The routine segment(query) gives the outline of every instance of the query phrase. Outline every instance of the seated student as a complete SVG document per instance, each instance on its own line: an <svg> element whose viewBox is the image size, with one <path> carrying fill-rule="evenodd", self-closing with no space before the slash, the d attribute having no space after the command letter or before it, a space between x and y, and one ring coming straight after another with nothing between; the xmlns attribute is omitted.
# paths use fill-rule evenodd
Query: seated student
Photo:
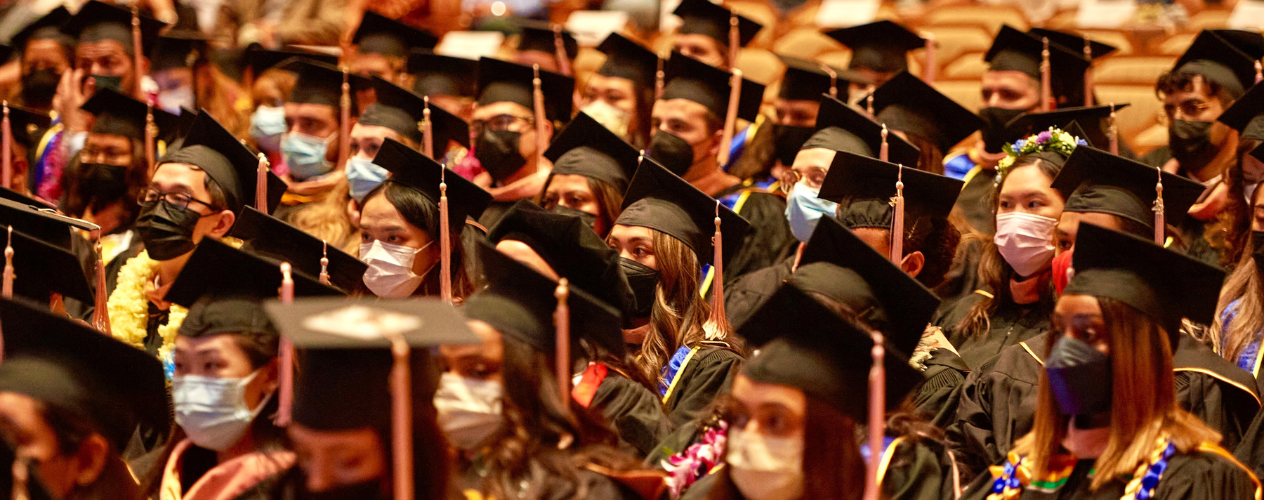
<svg viewBox="0 0 1264 500"><path fill-rule="evenodd" d="M239 105L249 97L241 86L223 73L211 59L211 50L206 36L194 26L177 26L163 33L155 48L150 72L158 89L153 107L178 115L182 108L189 111L205 110L235 136L244 136L250 126L248 113Z"/></svg>
<svg viewBox="0 0 1264 500"><path fill-rule="evenodd" d="M53 107L52 100L57 90L63 73L70 69L75 56L75 39L60 31L60 27L72 16L64 6L59 6L38 19L33 21L11 38L10 44L18 53L21 66L20 88L10 98L12 102L46 116ZM49 127L43 126L41 132Z"/></svg>
<svg viewBox="0 0 1264 500"><path fill-rule="evenodd" d="M1258 379L1259 375L1261 354L1261 316L1249 312L1260 307L1264 292L1261 281L1264 270L1264 217L1257 216L1264 208L1264 199L1261 195L1261 191L1257 188L1250 199L1250 233L1240 259L1225 283L1217 308L1217 316L1210 329L1211 341L1221 355Z"/></svg>
<svg viewBox="0 0 1264 500"><path fill-rule="evenodd" d="M888 126L893 133L902 135L921 152L917 168L936 174L943 174L943 159L949 150L984 126L984 122L971 112L910 73L904 72L896 75L872 93L872 107L875 113L875 120Z"/></svg>
<svg viewBox="0 0 1264 500"><path fill-rule="evenodd" d="M536 199L538 204L544 208L580 216L601 236L606 236L622 211L623 195L636 170L640 153L584 112L580 112L545 152L545 157L553 163L553 169Z"/></svg>
<svg viewBox="0 0 1264 500"><path fill-rule="evenodd" d="M745 46L751 42L762 29L761 25L743 16L734 13L728 8L710 2L697 0L684 0L672 13L683 20L673 39L672 50L726 72L732 68L735 62L729 59L734 47L730 47L730 20L736 17L740 45Z"/></svg>
<svg viewBox="0 0 1264 500"><path fill-rule="evenodd" d="M17 457L35 464L46 488L56 498L106 498L136 500L143 498L127 465L120 455L137 432L165 434L170 431L162 365L153 357L81 323L5 299L0 299L0 319L3 323L5 360L0 366L0 434L16 443Z"/></svg>
<svg viewBox="0 0 1264 500"><path fill-rule="evenodd" d="M283 161L280 147L282 136L288 129L286 122L284 106L298 78L293 72L276 66L295 56L318 61L327 64L336 65L338 61L337 57L321 54L292 51L275 51L259 49L250 49L243 56L243 71L252 77L250 92L252 113L247 134L248 145L267 155L270 164L275 171L281 172Z"/></svg>
<svg viewBox="0 0 1264 500"><path fill-rule="evenodd" d="M10 125L12 137L10 157L12 171L9 186L0 186L23 197L33 199L38 204L45 205L49 202L35 199L31 190L32 171L30 167L37 158L39 151L36 141L42 136L42 131L47 129L51 123L50 117L37 111L16 106L9 106Z"/></svg>
<svg viewBox="0 0 1264 500"><path fill-rule="evenodd" d="M431 105L440 107L449 113L467 122L471 120L471 114L478 87L477 73L478 61L458 57L439 55L430 50L414 49L410 54L408 60L408 75L411 79L411 85L400 86L411 89L413 93L429 98Z"/></svg>
<svg viewBox="0 0 1264 500"><path fill-rule="evenodd" d="M639 149L647 147L652 133L650 116L651 108L655 99L656 74L660 60L655 53L618 33L611 33L596 49L606 55L606 60L596 72L589 76L581 92L580 109L628 143Z"/></svg>
<svg viewBox="0 0 1264 500"><path fill-rule="evenodd" d="M1253 226L1254 212L1251 208L1251 201L1260 182L1264 177L1264 162L1258 158L1264 156L1264 106L1264 86L1255 85L1217 119L1239 132L1239 143L1236 153L1236 165L1225 172L1225 182L1227 190L1223 214L1218 218L1217 229L1224 232L1223 240L1214 246L1221 251L1220 265L1228 270L1239 261L1244 253L1251 253L1252 247L1248 242Z"/></svg>
<svg viewBox="0 0 1264 500"><path fill-rule="evenodd" d="M927 41L907 28L889 20L885 20L829 31L825 34L851 49L853 54L846 69L859 73L865 80L851 82L851 95L853 99L850 103L855 103L877 88L882 86L898 74L908 70L908 52L925 47Z"/></svg>
<svg viewBox="0 0 1264 500"><path fill-rule="evenodd" d="M437 37L425 30L414 28L397 20L389 18L371 10L366 10L350 41L356 46L355 56L350 59L350 71L365 78L377 77L396 85L402 84L402 80L411 50L420 49L433 49L439 41Z"/></svg>
<svg viewBox="0 0 1264 500"><path fill-rule="evenodd" d="M1182 318L1202 324L1211 321L1223 272L1148 241L1085 223L1080 226L1073 261L1074 273L1054 311L1054 326L1044 343L1049 348L1039 380L1033 430L1016 441L1004 464L977 478L964 497L982 499L991 494L1025 498L1116 498L1120 497L1249 499L1260 495L1260 481L1218 444L1222 435L1177 405L1173 355Z"/></svg>

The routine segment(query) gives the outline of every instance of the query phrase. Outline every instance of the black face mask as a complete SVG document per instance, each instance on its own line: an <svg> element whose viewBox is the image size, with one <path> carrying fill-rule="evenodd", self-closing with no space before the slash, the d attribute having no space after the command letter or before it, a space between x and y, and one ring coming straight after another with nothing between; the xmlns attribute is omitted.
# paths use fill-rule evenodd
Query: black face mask
<svg viewBox="0 0 1264 500"><path fill-rule="evenodd" d="M597 216L589 213L577 210L558 204L553 207L550 211L556 214L572 217L576 217L580 219L591 228L595 226Z"/></svg>
<svg viewBox="0 0 1264 500"><path fill-rule="evenodd" d="M646 318L650 316L656 297L657 285L660 278L659 271L655 270L636 261L621 257L621 266L634 297L636 306L632 314L636 318Z"/></svg>
<svg viewBox="0 0 1264 500"><path fill-rule="evenodd" d="M1063 337L1055 343L1045 363L1045 372L1059 409L1063 415L1093 415L1109 411L1112 406L1112 370L1110 358L1089 344L1075 338Z"/></svg>
<svg viewBox="0 0 1264 500"><path fill-rule="evenodd" d="M795 158L805 142L813 135L815 129L811 127L804 127L784 125L774 125L773 131L774 133L775 155L782 165L787 167L792 166Z"/></svg>
<svg viewBox="0 0 1264 500"><path fill-rule="evenodd" d="M389 497L384 496L381 490L381 481L377 479L371 480L316 493L308 492L304 492L299 496L305 500L385 500Z"/></svg>
<svg viewBox="0 0 1264 500"><path fill-rule="evenodd" d="M122 199L126 196L128 187L126 177L127 167L121 166L92 163L83 163L81 167L80 176L77 186L79 196L85 200L92 200L104 204Z"/></svg>
<svg viewBox="0 0 1264 500"><path fill-rule="evenodd" d="M480 161L481 165L496 181L500 181L512 175L526 164L526 159L520 154L519 147L521 133L509 131L497 131L488 129L484 131L476 140L475 148L475 157Z"/></svg>
<svg viewBox="0 0 1264 500"><path fill-rule="evenodd" d="M683 177L692 165L694 158L694 152L692 146L685 140L673 134L660 130L652 137L648 149L649 157L661 164L670 171L675 174Z"/></svg>
<svg viewBox="0 0 1264 500"><path fill-rule="evenodd" d="M1025 112L1025 110L1011 109L992 107L986 107L979 112L979 116L985 121L985 125L981 132L986 152L995 154L1002 152L1002 147L1006 142L1010 142L1006 126L1012 120Z"/></svg>
<svg viewBox="0 0 1264 500"><path fill-rule="evenodd" d="M30 107L50 106L60 81L61 75L50 68L43 68L32 71L21 78L23 104Z"/></svg>
<svg viewBox="0 0 1264 500"><path fill-rule="evenodd" d="M89 75L95 80L95 88L99 90L102 89L110 89L122 93L121 82L122 76L96 75Z"/></svg>
<svg viewBox="0 0 1264 500"><path fill-rule="evenodd" d="M1210 131L1213 123L1208 121L1196 121L1174 120L1169 128L1169 147L1173 157L1185 168L1200 167L1204 165L1214 157L1216 152L1210 141Z"/></svg>
<svg viewBox="0 0 1264 500"><path fill-rule="evenodd" d="M147 202L142 205L135 227L150 258L160 261L166 261L192 251L196 245L192 240L194 229L201 215L197 212L187 208L183 210L171 207L167 202L161 201Z"/></svg>

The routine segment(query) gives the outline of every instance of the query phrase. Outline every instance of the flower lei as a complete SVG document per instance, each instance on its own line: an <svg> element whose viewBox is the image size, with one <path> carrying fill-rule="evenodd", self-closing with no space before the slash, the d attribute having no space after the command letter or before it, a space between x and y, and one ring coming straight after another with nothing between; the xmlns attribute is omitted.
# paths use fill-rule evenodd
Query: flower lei
<svg viewBox="0 0 1264 500"><path fill-rule="evenodd" d="M1038 479L1031 477L1031 472L1024 462L1025 457L1010 453L1003 466L991 466L990 471L994 478L987 500L1010 500L1020 497L1025 488L1047 492L1053 492L1064 485L1075 467L1076 459L1069 455L1056 456L1051 463L1051 471L1047 477ZM1156 441L1156 447L1147 460L1139 465L1131 480L1127 483L1121 500L1150 500L1168 465L1169 460L1177 451L1175 444L1168 437L1159 437Z"/></svg>
<svg viewBox="0 0 1264 500"><path fill-rule="evenodd" d="M1019 156L1042 152L1055 152L1065 157L1069 156L1077 146L1088 145L1086 141L1056 127L1050 127L1049 129L1017 141L1012 144L1004 144L1001 149L1006 153L1006 157L999 161L997 167L997 182L1003 179L1009 168Z"/></svg>
<svg viewBox="0 0 1264 500"><path fill-rule="evenodd" d="M709 427L703 434L701 441L691 445L685 451L672 455L659 463L669 475L664 480L672 499L678 499L680 495L700 478L711 472L723 462L726 450L728 424L720 419L716 424Z"/></svg>
<svg viewBox="0 0 1264 500"><path fill-rule="evenodd" d="M1139 465L1131 480L1127 483L1124 496L1120 500L1148 500L1153 497L1154 491L1167 467L1169 459L1176 453L1176 446L1171 440L1165 437L1159 437L1156 441L1156 448L1150 455L1146 462Z"/></svg>
<svg viewBox="0 0 1264 500"><path fill-rule="evenodd" d="M160 262L148 257L148 252L143 250L140 254L128 260L119 271L117 286L107 302L113 336L138 348L144 348L144 342L148 334L148 299L145 293L145 284L151 281ZM178 328L187 314L187 308L172 304L167 324L158 327L158 333L162 340L162 345L157 356L163 360L173 348L173 344Z"/></svg>

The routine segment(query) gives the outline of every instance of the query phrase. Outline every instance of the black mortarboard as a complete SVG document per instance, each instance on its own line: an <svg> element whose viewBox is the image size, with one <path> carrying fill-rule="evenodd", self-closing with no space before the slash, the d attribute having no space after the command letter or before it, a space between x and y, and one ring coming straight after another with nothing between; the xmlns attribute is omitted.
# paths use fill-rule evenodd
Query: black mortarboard
<svg viewBox="0 0 1264 500"><path fill-rule="evenodd" d="M158 359L141 350L76 321L6 299L0 299L0 320L3 324L5 360L0 366L0 392L13 392L26 395L45 404L65 409L89 419L91 424L119 450L123 450L138 426L165 436L170 427L168 400L162 366Z"/></svg>
<svg viewBox="0 0 1264 500"><path fill-rule="evenodd" d="M731 17L736 16L738 20L739 41L740 45L745 46L758 34L762 26L754 21L740 15L733 14L729 9L706 0L683 0L672 13L682 18L683 22L678 31L681 34L698 34L707 36L716 40L723 46L727 47L729 43L730 21Z"/></svg>
<svg viewBox="0 0 1264 500"><path fill-rule="evenodd" d="M121 44L128 56L133 55L132 14L130 10L96 0L91 0L85 4L69 19L61 27L61 31L76 38L79 43L113 40ZM148 56L158 39L159 31L166 26L162 21L143 15L139 15L143 53Z"/></svg>
<svg viewBox="0 0 1264 500"><path fill-rule="evenodd" d="M412 27L369 10L365 12L362 20L351 42L358 45L358 53L370 53L396 57L407 57L411 49L433 49L437 44L439 40L436 36L424 30Z"/></svg>
<svg viewBox="0 0 1264 500"><path fill-rule="evenodd" d="M372 85L376 92L377 100L366 108L359 118L359 124L386 127L419 144L424 140L421 125L424 119L425 102L423 97L391 83L375 75L372 79ZM431 105L430 112L435 154L442 158L450 141L455 141L467 147L469 146L468 123L437 106Z"/></svg>
<svg viewBox="0 0 1264 500"><path fill-rule="evenodd" d="M412 91L418 94L431 96L442 95L472 98L476 96L478 82L477 78L478 61L464 58L440 55L427 50L412 50L407 63L409 73L415 76Z"/></svg>
<svg viewBox="0 0 1264 500"><path fill-rule="evenodd" d="M930 141L944 153L985 125L984 121L972 112L908 72L902 72L873 92L873 107L878 122L885 124L891 129L918 135Z"/></svg>
<svg viewBox="0 0 1264 500"><path fill-rule="evenodd" d="M1218 121L1224 123L1235 130L1239 131L1241 139L1264 140L1264 86L1258 83L1253 86L1218 117Z"/></svg>
<svg viewBox="0 0 1264 500"><path fill-rule="evenodd" d="M78 257L67 249L22 233L15 227L11 242L14 252L13 262L14 272L14 293L46 308L49 303L50 293L56 293L79 301L85 304L92 304L94 295ZM0 226L0 230L4 230L7 226Z"/></svg>
<svg viewBox="0 0 1264 500"><path fill-rule="evenodd" d="M1080 222L1072 262L1075 273L1062 295L1089 295L1114 299L1130 306L1165 328L1172 347L1176 346L1182 317L1201 325L1213 322L1224 274L1221 270L1178 252L1163 248L1149 240L1103 228L1089 223Z"/></svg>
<svg viewBox="0 0 1264 500"><path fill-rule="evenodd" d="M73 47L75 43L74 39L61 31L61 27L72 17L68 9L64 6L58 6L42 17L28 25L11 38L11 44L16 50L24 51L29 40L44 39L53 39L67 46Z"/></svg>
<svg viewBox="0 0 1264 500"><path fill-rule="evenodd" d="M394 300L373 298L355 300L340 298L319 298L297 299L290 305L272 299L263 305L273 323L301 352L300 364L303 368L298 374L294 386L293 421L305 427L321 430L344 430L373 427L386 432L391 424L392 404L390 385L393 361L388 338L398 336L412 348L410 357L413 400L429 406L437 381L437 369L431 361L428 348L441 345L478 344L480 340L469 328L459 310L437 299L415 298Z"/></svg>
<svg viewBox="0 0 1264 500"><path fill-rule="evenodd" d="M9 115L11 131L14 141L30 147L35 147L35 132L46 129L51 125L51 118L48 114L9 104Z"/></svg>
<svg viewBox="0 0 1264 500"><path fill-rule="evenodd" d="M609 183L620 191L624 190L637 168L639 152L608 129L581 111L555 139L543 155L554 164L552 174L563 174L580 175Z"/></svg>
<svg viewBox="0 0 1264 500"><path fill-rule="evenodd" d="M1191 73L1198 74L1226 88L1234 98L1240 97L1246 88L1253 84L1255 72L1254 67L1255 61L1251 56L1229 41L1212 31L1204 30L1194 40L1186 51L1173 66L1173 72Z"/></svg>
<svg viewBox="0 0 1264 500"><path fill-rule="evenodd" d="M910 221L920 218L947 218L963 185L963 181L907 167L901 168L895 164L860 155L839 151L836 155L822 184L818 197L840 203L838 214L841 224L850 229L865 227L891 229L894 210L890 199L895 196L897 180L902 178L906 221L904 225L907 232L921 224Z"/></svg>
<svg viewBox="0 0 1264 500"><path fill-rule="evenodd" d="M701 104L718 118L725 119L730 98L732 74L674 51L671 58L665 63L665 75L666 83L660 100L685 99ZM741 120L754 121L762 103L765 86L747 79L743 78L737 116Z"/></svg>
<svg viewBox="0 0 1264 500"><path fill-rule="evenodd" d="M95 118L90 131L94 133L117 135L141 141L145 139L146 116L149 108L145 103L110 89L99 89L82 105L81 109L93 114ZM171 140L176 130L177 117L154 106L153 111L154 122L159 131L158 138Z"/></svg>
<svg viewBox="0 0 1264 500"><path fill-rule="evenodd" d="M1112 105L1099 105L1100 106L1062 108L1046 112L1034 112L1021 114L1006 124L1005 142L1010 143L1047 130L1052 126L1070 132L1067 127L1073 122L1082 127L1083 135L1072 134L1084 139L1093 147L1104 148L1109 144L1108 121L1112 111ZM1115 111L1128 107L1129 103L1113 105Z"/></svg>
<svg viewBox="0 0 1264 500"><path fill-rule="evenodd" d="M832 217L823 217L806 244L797 269L789 280L804 291L822 293L834 300L847 304L872 327L880 329L901 352L913 352L940 301L935 294L856 236ZM872 297L880 310L868 311L863 307L856 307L865 301L865 295ZM845 269L860 280L839 279L838 269ZM875 321L869 318L886 316Z"/></svg>
<svg viewBox="0 0 1264 500"><path fill-rule="evenodd" d="M243 206L255 203L257 182L258 158L255 153L239 141L203 109L197 116L180 149L170 152L160 160L159 165L163 163L182 163L194 165L201 169L222 188L226 196L228 209L238 213ZM285 182L270 171L266 174L268 178L267 209L271 212L275 209L286 189Z"/></svg>
<svg viewBox="0 0 1264 500"><path fill-rule="evenodd" d="M441 181L447 184L446 194L449 206L449 221L455 229L462 226L467 216L477 219L492 200L492 196L484 190L459 175L450 172L444 175L444 167L426 156L392 139L386 139L372 162L392 173L388 181L415 189L435 203L437 208L440 198L440 185Z"/></svg>
<svg viewBox="0 0 1264 500"><path fill-rule="evenodd" d="M338 58L332 55L301 51L288 50L284 51L267 50L256 48L246 49L244 56L246 66L252 69L256 77L264 71L288 61L293 58L306 59L334 66L338 64Z"/></svg>
<svg viewBox="0 0 1264 500"><path fill-rule="evenodd" d="M192 68L197 61L209 59L207 43L208 37L197 30L171 30L159 38L152 58L151 71L155 72L173 68Z"/></svg>
<svg viewBox="0 0 1264 500"><path fill-rule="evenodd" d="M1075 149L1053 182L1052 187L1062 193L1066 201L1063 211L1081 213L1103 213L1115 215L1141 224L1150 229L1154 229L1154 205L1160 169L1086 146L1080 146ZM1201 184L1180 176L1163 172L1162 176L1165 222L1177 226L1205 189Z"/></svg>
<svg viewBox="0 0 1264 500"><path fill-rule="evenodd" d="M20 201L13 201L5 197L0 197L0 225L12 225L16 230L45 242L72 251L72 228L90 231L97 229L94 225L75 219L58 214L45 204L33 205Z"/></svg>
<svg viewBox="0 0 1264 500"><path fill-rule="evenodd" d="M841 101L827 96L822 96L820 109L815 126L816 131L804 144L801 149L822 148L853 153L877 158L880 153L882 138L882 125ZM889 133L887 138L888 146L888 157L891 162L916 168L920 157L920 151L914 146L894 133Z"/></svg>
<svg viewBox="0 0 1264 500"><path fill-rule="evenodd" d="M756 382L779 384L801 389L810 398L828 405L862 423L867 417L869 374L872 363L873 338L794 285L788 283L782 285L768 301L737 329L737 333L753 345L761 345L758 353L747 361L742 373ZM905 395L921 382L922 377L908 365L908 357L889 347L884 356L886 399L888 410L898 407Z"/></svg>
<svg viewBox="0 0 1264 500"><path fill-rule="evenodd" d="M786 70L781 80L778 94L780 98L788 100L802 100L819 101L822 94L829 94L832 82L840 100L847 101L849 82L868 82L865 78L854 71L829 68L834 74L833 78L826 70L824 64L788 56L777 55L786 66Z"/></svg>
<svg viewBox="0 0 1264 500"><path fill-rule="evenodd" d="M545 353L553 354L556 344L556 335L554 315L558 302L554 294L558 283L495 249L489 243L479 242L478 255L489 284L488 288L478 292L468 298L463 308L467 318L486 322L500 332ZM567 305L569 309L571 340L575 343L582 339L599 344L609 352L620 356L626 349L621 330L622 321L619 311L576 286L569 287Z"/></svg>
<svg viewBox="0 0 1264 500"><path fill-rule="evenodd" d="M1230 29L1213 29L1208 30L1243 52L1253 59L1259 59L1264 58L1264 34L1258 31L1254 31Z"/></svg>
<svg viewBox="0 0 1264 500"><path fill-rule="evenodd" d="M829 31L826 35L849 47L853 52L849 63L849 69L865 69L885 73L894 73L907 70L907 52L925 47L925 40L905 27L888 20L883 20L872 23Z"/></svg>
<svg viewBox="0 0 1264 500"><path fill-rule="evenodd" d="M1007 25L1003 25L984 59L990 64L990 71L1017 71L1027 74L1039 82L1041 78L1042 53L1044 45L1041 38L1015 29ZM1070 51L1059 46L1050 39L1049 49L1050 55L1050 78L1053 96L1059 103L1083 103L1084 75L1092 63L1078 51Z"/></svg>
<svg viewBox="0 0 1264 500"><path fill-rule="evenodd" d="M308 276L319 278L322 270L321 259L328 258L328 264L325 268L331 284L348 294L359 286L368 266L357 258L341 250L335 245L327 245L319 239L281 220L247 206L242 210L229 235L243 240L245 244L241 248L255 254L290 263L295 269Z"/></svg>
<svg viewBox="0 0 1264 500"><path fill-rule="evenodd" d="M642 88L649 89L654 88L659 59L657 54L635 42L617 33L612 32L596 49L607 56L605 63L597 70L598 74L609 77L616 77L630 80Z"/></svg>
<svg viewBox="0 0 1264 500"><path fill-rule="evenodd" d="M0 186L0 199L8 200L20 205L43 208L55 208L55 205L41 199L32 197L18 192L14 190Z"/></svg>
<svg viewBox="0 0 1264 500"><path fill-rule="evenodd" d="M737 252L750 225L746 220L656 162L647 159L641 163L625 195L622 212L617 221L621 225L647 227L662 232L679 240L695 252L701 265L712 263L714 259L713 237L715 233L714 218L718 215L721 220L721 231L724 241L723 255L726 262Z"/></svg>
<svg viewBox="0 0 1264 500"><path fill-rule="evenodd" d="M343 73L338 67L304 58L293 58L278 65L279 68L295 72L297 79L287 101L291 103L322 104L336 108L340 108L340 103ZM347 74L348 80L352 92L370 88L369 79L353 74Z"/></svg>
<svg viewBox="0 0 1264 500"><path fill-rule="evenodd" d="M556 36L560 34L567 57L572 60L578 55L578 44L573 36L569 31L562 29L558 33L554 31L553 26L546 22L530 20L522 20L519 42L517 47L517 51L538 51L556 55Z"/></svg>
<svg viewBox="0 0 1264 500"><path fill-rule="evenodd" d="M1051 44L1055 44L1072 53L1083 53L1086 37L1072 33L1042 28L1031 28L1027 33L1037 38L1048 38ZM1097 41L1089 40L1091 58L1095 60L1115 52L1119 48Z"/></svg>
<svg viewBox="0 0 1264 500"><path fill-rule="evenodd" d="M486 105L498 102L511 102L521 105L529 110L533 109L533 85L534 73L532 67L511 63L483 56L478 63L478 105ZM570 119L573 105L574 79L563 75L539 69L546 116L551 120L566 121Z"/></svg>

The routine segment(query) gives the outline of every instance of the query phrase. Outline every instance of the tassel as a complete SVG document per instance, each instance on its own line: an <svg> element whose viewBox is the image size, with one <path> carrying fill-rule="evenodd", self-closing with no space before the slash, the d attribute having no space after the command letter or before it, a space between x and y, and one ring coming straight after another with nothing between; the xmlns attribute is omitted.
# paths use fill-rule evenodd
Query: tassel
<svg viewBox="0 0 1264 500"><path fill-rule="evenodd" d="M894 207L891 230L890 259L897 267L901 265L903 258L902 250L904 218L904 203L902 175L903 166L900 164L897 176L896 190L896 194L891 200Z"/></svg>
<svg viewBox="0 0 1264 500"><path fill-rule="evenodd" d="M1152 209L1155 213L1154 224L1154 237L1156 244L1163 246L1164 242L1165 222L1165 209L1163 197L1162 170L1156 167L1158 174L1158 181L1156 185L1156 198Z"/></svg>
<svg viewBox="0 0 1264 500"><path fill-rule="evenodd" d="M142 63L144 58L142 36L138 6L139 2L135 2L131 7L131 23L133 54L133 70L135 86L135 97L146 102L151 100L144 97L141 84L143 76L141 72Z"/></svg>
<svg viewBox="0 0 1264 500"><path fill-rule="evenodd" d="M279 404L276 422L278 426L284 427L290 425L292 418L294 362L295 353L293 345L288 337L281 336L279 348L280 374L278 404ZM283 277L279 295L280 301L284 304L288 305L293 303L294 285L291 266L288 262L284 262L279 266Z"/></svg>
<svg viewBox="0 0 1264 500"><path fill-rule="evenodd" d="M412 390L410 361L411 349L401 335L397 332L389 335L393 360L390 383L392 414L392 439L394 487L393 496L394 500L414 500L414 465L412 416Z"/></svg>
<svg viewBox="0 0 1264 500"><path fill-rule="evenodd" d="M1112 101L1110 105L1109 125L1108 130L1109 147L1111 155L1118 155L1119 153L1118 132L1115 107Z"/></svg>
<svg viewBox="0 0 1264 500"><path fill-rule="evenodd" d="M449 218L449 203L446 194L446 168L443 168L439 185L440 193L439 205L441 266L440 283L440 292L441 300L449 304L453 304L451 276L451 232Z"/></svg>
<svg viewBox="0 0 1264 500"><path fill-rule="evenodd" d="M8 235L4 252L5 263L3 270L3 284L0 293L5 299L12 300L12 293L14 276L14 272L12 262L14 251L11 245L12 235L12 226L10 225L7 229ZM0 361L2 361L4 353L3 334L0 332Z"/></svg>
<svg viewBox="0 0 1264 500"><path fill-rule="evenodd" d="M264 214L269 214L268 199L268 173L270 169L269 161L264 153L257 153L258 162L257 171L255 208L260 212Z"/></svg>
<svg viewBox="0 0 1264 500"><path fill-rule="evenodd" d="M1258 60L1254 62L1255 74L1255 78L1254 82L1259 83L1264 80L1264 63Z"/></svg>
<svg viewBox="0 0 1264 500"><path fill-rule="evenodd" d="M707 321L705 330L708 340L725 340L732 328L728 321L724 306L723 267L723 247L721 227L721 219L719 215L720 203L717 199L714 219L715 229L713 240L713 261L712 296L711 313Z"/></svg>
<svg viewBox="0 0 1264 500"><path fill-rule="evenodd" d="M552 28L554 35L555 55L558 69L560 74L568 77L572 76L572 70L568 54L565 47L565 43L561 26L554 24Z"/></svg>
<svg viewBox="0 0 1264 500"><path fill-rule="evenodd" d="M742 71L738 69L732 69L731 87L728 106L723 129L721 147L717 160L721 168L728 164L730 157L731 145L735 130L741 93L742 81Z"/></svg>
<svg viewBox="0 0 1264 500"><path fill-rule="evenodd" d="M1048 38L1042 38L1043 48L1041 53L1042 61L1040 66L1041 76L1041 94L1040 111L1045 112L1051 111L1054 107L1051 86L1051 69L1049 43Z"/></svg>
<svg viewBox="0 0 1264 500"><path fill-rule="evenodd" d="M536 133L536 146L537 172L545 174L547 173L538 168L545 163L543 155L548 146L548 142L545 136L545 124L547 119L545 110L544 97L540 75L540 69L538 64L533 64L533 103Z"/></svg>
<svg viewBox="0 0 1264 500"><path fill-rule="evenodd" d="M923 71L923 81L928 84L932 84L935 80L936 72L935 42L933 33L926 33L925 44L925 65Z"/></svg>
<svg viewBox="0 0 1264 500"><path fill-rule="evenodd" d="M429 107L429 100L428 96L423 96L423 119L421 123L421 130L423 137L423 153L429 158L434 159L433 134L431 118L431 111Z"/></svg>
<svg viewBox="0 0 1264 500"><path fill-rule="evenodd" d="M820 64L820 68L830 77L829 96L836 99L838 94L837 85L837 73L829 66L825 64Z"/></svg>
<svg viewBox="0 0 1264 500"><path fill-rule="evenodd" d="M1084 106L1087 107L1093 106L1094 101L1092 76L1093 70L1093 57L1092 53L1091 42L1087 36L1083 36L1084 43L1083 54L1090 63L1089 67L1086 71L1084 77Z"/></svg>
<svg viewBox="0 0 1264 500"><path fill-rule="evenodd" d="M568 302L569 296L569 281L565 278L560 278L554 294L557 301L554 316L556 336L555 343L555 366L560 400L566 404L570 399L571 388L570 359L570 315Z"/></svg>
<svg viewBox="0 0 1264 500"><path fill-rule="evenodd" d="M319 275L319 282L325 285L331 285L328 269L329 259L327 253L328 245L326 241L322 240L322 257L320 260L321 269Z"/></svg>
<svg viewBox="0 0 1264 500"><path fill-rule="evenodd" d="M889 151L888 138L889 132L885 124L882 124L881 141L879 159L884 162L887 162L889 157Z"/></svg>
<svg viewBox="0 0 1264 500"><path fill-rule="evenodd" d="M657 60L657 69L655 75L655 100L660 99L663 94L665 83L664 59L660 56Z"/></svg>
<svg viewBox="0 0 1264 500"><path fill-rule="evenodd" d="M883 335L876 331L872 331L873 347L871 352L873 363L871 367L869 381L869 408L868 423L870 458L866 467L866 478L864 500L878 500L880 496L880 485L878 481L878 471L883 451L885 420L885 371L884 364L885 352Z"/></svg>
<svg viewBox="0 0 1264 500"><path fill-rule="evenodd" d="M0 182L4 187L12 189L11 183L12 179L12 161L11 157L12 147L12 139L10 115L10 110L6 99L3 103L3 117L0 121L0 135L2 135L2 142L0 145Z"/></svg>
<svg viewBox="0 0 1264 500"><path fill-rule="evenodd" d="M147 107L145 122L144 139L145 156L150 177L152 176L156 167L156 139L158 132L154 119L153 112L153 99L145 99Z"/></svg>
<svg viewBox="0 0 1264 500"><path fill-rule="evenodd" d="M740 42L740 35L739 20L736 13L730 12L729 27L729 46L728 61L730 68L735 68L739 50L741 45Z"/></svg>
<svg viewBox="0 0 1264 500"><path fill-rule="evenodd" d="M339 148L338 165L344 167L350 155L351 104L352 106L351 93L351 87L349 81L348 67L344 64L342 68L342 78L340 108L340 125Z"/></svg>
<svg viewBox="0 0 1264 500"><path fill-rule="evenodd" d="M101 236L101 231L99 227L91 232L91 236L95 243L94 247L96 259L95 266L96 285L94 306L93 325L97 330L107 335L112 335L112 329L108 312L108 297L105 268L102 249Z"/></svg>
<svg viewBox="0 0 1264 500"><path fill-rule="evenodd" d="M873 89L871 85L870 92L866 99L866 112L871 118L875 115L873 103L874 97L872 93Z"/></svg>

